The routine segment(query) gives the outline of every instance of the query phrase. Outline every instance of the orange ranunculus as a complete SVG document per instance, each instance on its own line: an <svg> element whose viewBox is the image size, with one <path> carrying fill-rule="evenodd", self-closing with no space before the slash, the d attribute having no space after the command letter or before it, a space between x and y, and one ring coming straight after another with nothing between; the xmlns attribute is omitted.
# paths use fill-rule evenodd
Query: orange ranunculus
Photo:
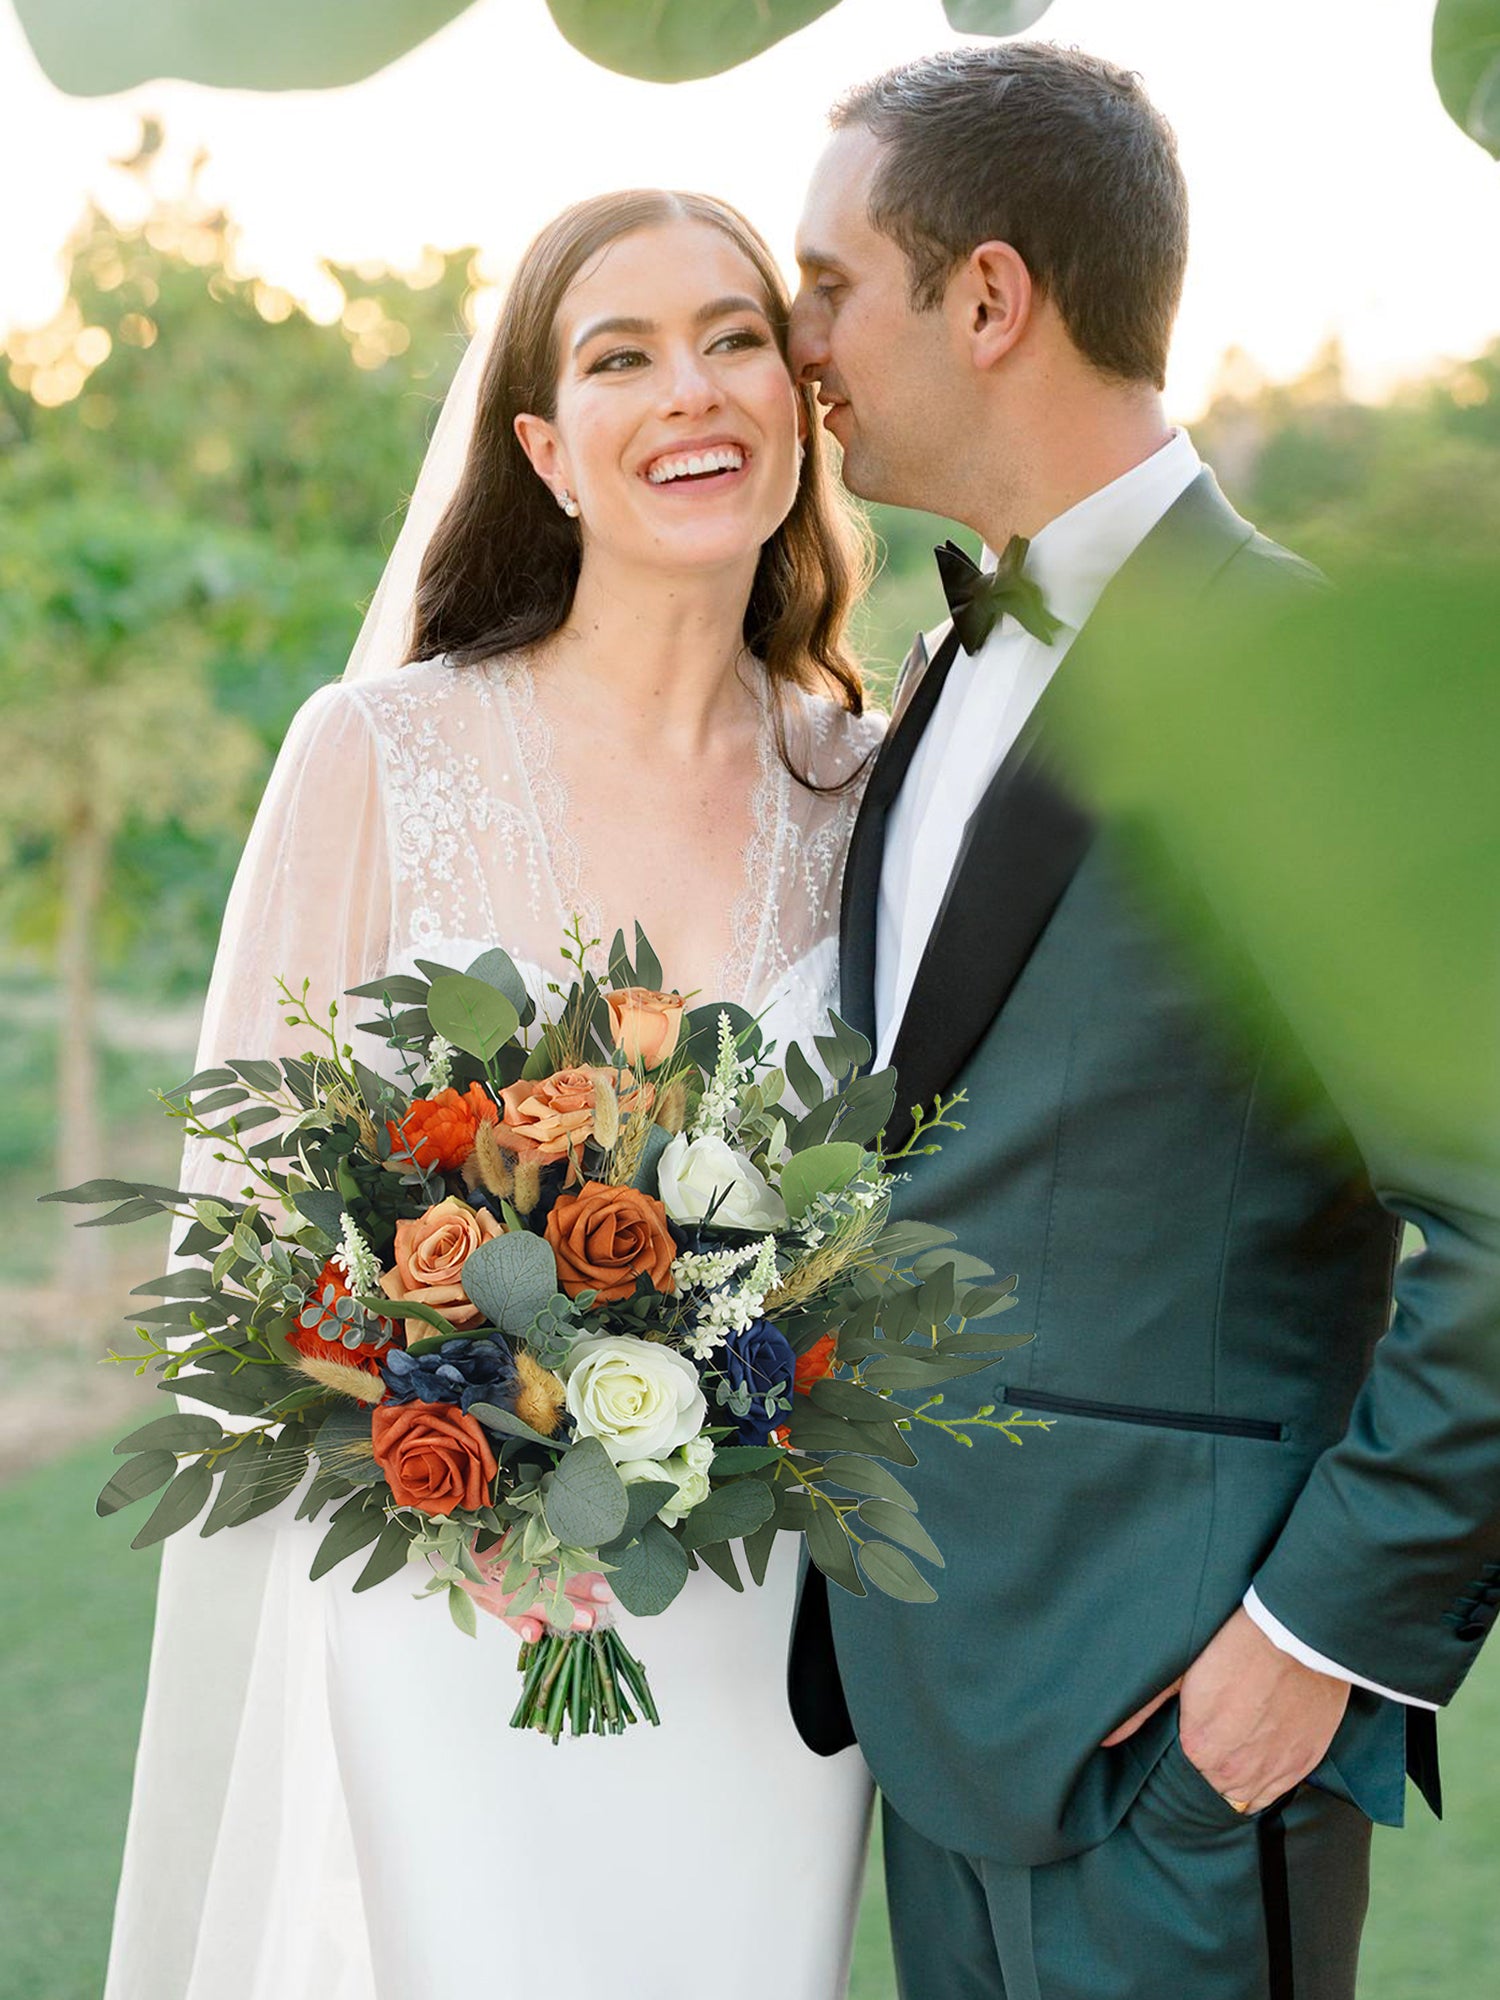
<svg viewBox="0 0 1500 2000"><path fill-rule="evenodd" d="M796 1360L794 1376L794 1393L805 1394L829 1374L833 1364L836 1348L835 1336L826 1333Z"/></svg>
<svg viewBox="0 0 1500 2000"><path fill-rule="evenodd" d="M399 1126L387 1120L393 1145L408 1149L424 1168L455 1172L462 1167L473 1149L475 1133L480 1123L497 1121L499 1114L496 1105L476 1081L462 1094L450 1087L428 1099L415 1099Z"/></svg>
<svg viewBox="0 0 1500 2000"><path fill-rule="evenodd" d="M436 1309L457 1331L476 1326L484 1315L470 1302L462 1284L463 1267L469 1255L483 1242L505 1233L490 1211L473 1209L454 1196L432 1206L419 1219L404 1219L397 1222L394 1248L395 1266L380 1277L381 1288L392 1300L418 1302Z"/></svg>
<svg viewBox="0 0 1500 2000"><path fill-rule="evenodd" d="M546 1079L516 1082L501 1091L503 1115L496 1133L502 1144L519 1157L545 1164L579 1151L594 1132L595 1094L599 1078L615 1084L616 1072L605 1067L581 1066L557 1072ZM620 1111L626 1115L637 1109L649 1109L654 1097L654 1086L647 1084L626 1087L619 1095Z"/></svg>
<svg viewBox="0 0 1500 2000"><path fill-rule="evenodd" d="M325 1309L317 1326L310 1329L295 1323L286 1333L287 1342L302 1355L311 1359L339 1361L378 1376L380 1359L394 1343L394 1332L383 1319L379 1323L390 1336L377 1343L365 1343L353 1348L345 1346L339 1336L339 1322L333 1308L338 1299L352 1296L340 1266L330 1259L319 1273L306 1303L323 1305Z"/></svg>
<svg viewBox="0 0 1500 2000"><path fill-rule="evenodd" d="M478 1421L455 1405L415 1402L379 1404L372 1412L372 1447L397 1505L414 1507L429 1515L449 1515L459 1508L476 1509L486 1504L498 1462Z"/></svg>
<svg viewBox="0 0 1500 2000"><path fill-rule="evenodd" d="M574 1193L560 1194L548 1217L544 1233L555 1254L561 1289L571 1297L586 1289L596 1291L600 1303L614 1302L632 1295L638 1274L645 1274L659 1293L675 1291L671 1267L677 1253L661 1202L632 1187L587 1182Z"/></svg>
<svg viewBox="0 0 1500 2000"><path fill-rule="evenodd" d="M679 993L633 987L604 993L615 1044L628 1061L649 1070L657 1067L674 1052L679 1038L686 1003Z"/></svg>

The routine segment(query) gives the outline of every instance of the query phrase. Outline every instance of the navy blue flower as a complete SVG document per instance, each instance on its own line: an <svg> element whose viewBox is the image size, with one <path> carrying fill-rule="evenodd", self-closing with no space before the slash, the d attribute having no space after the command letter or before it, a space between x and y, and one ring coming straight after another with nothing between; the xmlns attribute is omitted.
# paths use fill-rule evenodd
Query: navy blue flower
<svg viewBox="0 0 1500 2000"><path fill-rule="evenodd" d="M790 1398L795 1369L795 1357L787 1339L775 1323L761 1317L743 1331L731 1331L712 1359L732 1391L727 1406L736 1423L739 1443L765 1445L775 1424L785 1420L784 1410L777 1412L768 1407L768 1399L778 1390L783 1404Z"/></svg>
<svg viewBox="0 0 1500 2000"><path fill-rule="evenodd" d="M414 1401L457 1405L466 1412L475 1401L512 1407L518 1387L514 1359L509 1347L501 1341L456 1336L418 1355L396 1347L383 1357L380 1370L388 1390L388 1400L395 1403Z"/></svg>

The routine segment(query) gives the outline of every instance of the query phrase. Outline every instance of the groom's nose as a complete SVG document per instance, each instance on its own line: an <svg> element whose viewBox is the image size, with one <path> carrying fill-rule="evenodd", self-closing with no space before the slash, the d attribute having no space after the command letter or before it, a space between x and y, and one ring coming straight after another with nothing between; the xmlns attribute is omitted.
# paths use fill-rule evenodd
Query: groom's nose
<svg viewBox="0 0 1500 2000"><path fill-rule="evenodd" d="M828 360L828 348L826 334L826 310L804 290L799 292L793 301L788 326L788 357L794 377L799 384L811 385L818 381Z"/></svg>

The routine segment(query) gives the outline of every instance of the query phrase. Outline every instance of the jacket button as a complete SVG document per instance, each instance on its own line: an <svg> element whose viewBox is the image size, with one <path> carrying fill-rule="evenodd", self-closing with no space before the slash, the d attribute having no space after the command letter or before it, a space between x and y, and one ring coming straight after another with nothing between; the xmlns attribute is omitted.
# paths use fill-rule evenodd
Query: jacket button
<svg viewBox="0 0 1500 2000"><path fill-rule="evenodd" d="M1456 1627L1456 1636L1462 1640L1471 1641L1482 1639L1489 1629L1490 1621L1471 1620Z"/></svg>

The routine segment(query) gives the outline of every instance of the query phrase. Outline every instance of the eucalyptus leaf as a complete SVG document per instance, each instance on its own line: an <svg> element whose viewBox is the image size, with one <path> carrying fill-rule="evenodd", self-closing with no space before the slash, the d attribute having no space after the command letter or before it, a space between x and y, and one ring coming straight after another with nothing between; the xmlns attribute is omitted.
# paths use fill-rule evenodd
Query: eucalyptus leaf
<svg viewBox="0 0 1500 2000"><path fill-rule="evenodd" d="M477 1638L477 1613L474 1601L459 1584L453 1583L448 1586L448 1607L452 1621L462 1633L471 1638Z"/></svg>
<svg viewBox="0 0 1500 2000"><path fill-rule="evenodd" d="M937 1592L916 1568L908 1555L888 1542L869 1541L859 1550L859 1565L869 1583L887 1596L904 1602L917 1603L936 1601Z"/></svg>
<svg viewBox="0 0 1500 2000"><path fill-rule="evenodd" d="M665 1611L679 1593L689 1572L688 1557L674 1536L660 1522L647 1523L638 1539L610 1556L609 1583L617 1599L626 1610L639 1617L653 1616Z"/></svg>
<svg viewBox="0 0 1500 2000"><path fill-rule="evenodd" d="M860 1519L881 1534L922 1556L939 1567L945 1566L943 1557L935 1542L909 1509L890 1499L873 1497L863 1501L858 1511Z"/></svg>
<svg viewBox="0 0 1500 2000"><path fill-rule="evenodd" d="M733 1590L743 1593L744 1585L735 1562L732 1546L728 1541L717 1541L712 1543L700 1545L693 1551L696 1557Z"/></svg>
<svg viewBox="0 0 1500 2000"><path fill-rule="evenodd" d="M342 1195L334 1191L321 1189L301 1189L293 1195L294 1206L299 1214L337 1242L341 1236L346 1204Z"/></svg>
<svg viewBox="0 0 1500 2000"><path fill-rule="evenodd" d="M502 1406L479 1402L471 1404L468 1413L486 1428L500 1434L548 1446L556 1451L558 1444L557 1438L549 1438L534 1429L514 1413Z"/></svg>
<svg viewBox="0 0 1500 2000"><path fill-rule="evenodd" d="M599 1439L587 1437L578 1440L559 1462L547 1489L543 1512L549 1529L567 1548L596 1549L616 1539L625 1525L629 1506L626 1487Z"/></svg>
<svg viewBox="0 0 1500 2000"><path fill-rule="evenodd" d="M787 1082L805 1111L810 1112L823 1103L824 1093L822 1080L799 1046L793 1042L784 1050L783 1065Z"/></svg>
<svg viewBox="0 0 1500 2000"><path fill-rule="evenodd" d="M464 1262L463 1282L466 1295L484 1314L489 1323L516 1340L522 1338L536 1318L558 1293L558 1277L555 1256L543 1237L527 1232L508 1232L479 1245Z"/></svg>
<svg viewBox="0 0 1500 2000"><path fill-rule="evenodd" d="M717 1478L736 1476L775 1464L786 1456L779 1445L744 1445L720 1444L716 1448L710 1471Z"/></svg>
<svg viewBox="0 0 1500 2000"><path fill-rule="evenodd" d="M660 1160L672 1136L661 1126L653 1123L648 1130L632 1185L654 1197L658 1194Z"/></svg>
<svg viewBox="0 0 1500 2000"><path fill-rule="evenodd" d="M878 1460L852 1454L836 1454L827 1460L823 1471L827 1480L851 1492L878 1497L914 1511L918 1504L897 1478Z"/></svg>
<svg viewBox="0 0 1500 2000"><path fill-rule="evenodd" d="M774 1516L752 1535L746 1538L742 1545L745 1563L756 1586L763 1586L771 1555L780 1529L777 1520Z"/></svg>
<svg viewBox="0 0 1500 2000"><path fill-rule="evenodd" d="M678 1490L675 1482L645 1480L632 1482L627 1486L628 1508L625 1524L612 1543L601 1549L601 1554L612 1558L615 1550L634 1540L667 1502L675 1496Z"/></svg>
<svg viewBox="0 0 1500 2000"><path fill-rule="evenodd" d="M370 1589L400 1573L408 1563L412 1542L411 1535L399 1519L391 1519L385 1523L368 1558L353 1585L353 1591L357 1593Z"/></svg>
<svg viewBox="0 0 1500 2000"><path fill-rule="evenodd" d="M204 1463L197 1461L183 1467L162 1494L151 1514L132 1540L131 1548L142 1549L151 1546L190 1523L208 1502L213 1490L213 1475Z"/></svg>
<svg viewBox="0 0 1500 2000"><path fill-rule="evenodd" d="M155 1449L179 1453L199 1452L223 1442L223 1427L214 1418L190 1413L175 1413L152 1419L115 1445L114 1452L118 1455Z"/></svg>
<svg viewBox="0 0 1500 2000"><path fill-rule="evenodd" d="M461 973L448 974L434 981L427 1000L427 1012L434 1030L460 1049L487 1064L516 1033L520 1022L519 1010L501 991L483 980Z"/></svg>
<svg viewBox="0 0 1500 2000"><path fill-rule="evenodd" d="M815 1383L809 1393L809 1399L816 1408L836 1417L852 1418L857 1421L885 1421L891 1414L890 1405L884 1398L851 1382L829 1377Z"/></svg>
<svg viewBox="0 0 1500 2000"><path fill-rule="evenodd" d="M394 1006L409 1005L425 1006L430 981L408 974L397 974L386 976L346 990L346 997L389 999Z"/></svg>
<svg viewBox="0 0 1500 2000"><path fill-rule="evenodd" d="M251 1416L260 1414L266 1407L266 1397L256 1385L262 1370L248 1367L242 1377L227 1377L203 1370L184 1371L157 1384L161 1390L221 1410L231 1415Z"/></svg>
<svg viewBox="0 0 1500 2000"><path fill-rule="evenodd" d="M499 948L491 948L475 959L467 969L467 976L491 985L507 999L515 1009L521 1026L529 1025L536 1015L535 1004L523 978L509 955Z"/></svg>
<svg viewBox="0 0 1500 2000"><path fill-rule="evenodd" d="M813 1508L808 1518L805 1532L809 1557L823 1574L853 1595L862 1596L866 1594L857 1571L853 1549L839 1516L831 1506L821 1505Z"/></svg>
<svg viewBox="0 0 1500 2000"><path fill-rule="evenodd" d="M801 1217L819 1195L838 1193L858 1173L866 1157L862 1147L854 1143L832 1142L794 1153L781 1169L780 1190L789 1215L795 1221Z"/></svg>
<svg viewBox="0 0 1500 2000"><path fill-rule="evenodd" d="M753 1533L772 1516L775 1506L775 1497L770 1487L759 1479L741 1478L713 1487L707 1497L690 1511L678 1532L684 1548L698 1550L710 1543L740 1539Z"/></svg>
<svg viewBox="0 0 1500 2000"><path fill-rule="evenodd" d="M178 1462L174 1452L164 1449L152 1449L132 1458L112 1475L96 1499L96 1514L105 1517L159 1489L175 1476Z"/></svg>
<svg viewBox="0 0 1500 2000"><path fill-rule="evenodd" d="M363 1493L344 1502L333 1516L313 1559L309 1572L310 1580L316 1581L349 1556L376 1540L385 1526L385 1512Z"/></svg>

